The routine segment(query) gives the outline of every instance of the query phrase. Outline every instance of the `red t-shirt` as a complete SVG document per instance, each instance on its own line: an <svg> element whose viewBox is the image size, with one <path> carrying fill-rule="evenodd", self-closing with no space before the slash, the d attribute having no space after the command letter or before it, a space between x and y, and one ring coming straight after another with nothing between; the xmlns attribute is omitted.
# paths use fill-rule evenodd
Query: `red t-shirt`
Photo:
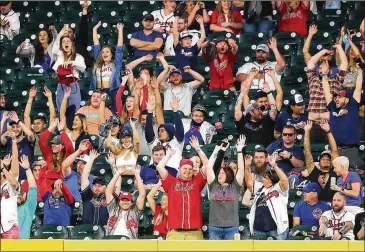
<svg viewBox="0 0 365 252"><path fill-rule="evenodd" d="M281 32L297 32L302 38L306 36L307 34L307 20L309 15L310 9L310 4L306 7L301 1L297 8L293 10L294 11L290 13L289 14L287 5L283 0L278 10L280 17L280 18L278 26L278 31Z"/></svg>
<svg viewBox="0 0 365 252"><path fill-rule="evenodd" d="M168 216L168 229L183 229L187 230L192 229L199 229L202 227L201 204L201 192L204 187L206 183L206 177L200 172L189 181L183 181L168 174L166 178L162 179L162 186L167 194L168 196L168 207L172 210Z"/></svg>
<svg viewBox="0 0 365 252"><path fill-rule="evenodd" d="M219 58L217 54L214 59L215 60L213 60L209 62L210 72L210 78L209 89L230 89L233 85L234 81L233 74L233 65L234 61L238 60L238 55L233 55L231 51L230 50L225 53L225 54L221 60ZM203 57L208 60L209 60L208 56L204 54L203 53Z"/></svg>
<svg viewBox="0 0 365 252"><path fill-rule="evenodd" d="M227 16L227 21L225 15L226 14L220 14L216 9L212 14L210 18L210 24L216 24L216 25L221 27L221 23L227 22L242 23L243 23L243 18L241 14L238 10L233 10L230 15ZM234 33L236 35L240 34L242 30L243 29L236 29L229 27Z"/></svg>
<svg viewBox="0 0 365 252"><path fill-rule="evenodd" d="M165 237L166 236L168 231L168 227L167 216L164 216L164 217L160 223L158 224L160 225L154 225L153 232L155 235L155 232L158 232L158 235L161 236ZM159 215L162 211L161 205L156 205L154 217L154 220L155 222Z"/></svg>

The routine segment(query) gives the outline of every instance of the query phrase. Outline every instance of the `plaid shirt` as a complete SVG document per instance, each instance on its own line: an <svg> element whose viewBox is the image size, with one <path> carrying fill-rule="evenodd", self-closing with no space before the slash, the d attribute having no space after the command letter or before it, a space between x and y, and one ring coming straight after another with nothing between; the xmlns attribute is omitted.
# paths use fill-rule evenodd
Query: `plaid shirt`
<svg viewBox="0 0 365 252"><path fill-rule="evenodd" d="M308 112L321 113L327 112L327 105L325 100L324 91L322 85L321 80L318 75L316 75L315 69L309 69L306 71L309 85L309 95L310 97L309 99ZM342 89L342 85L346 72L347 71L339 70L337 74L333 76L328 78L329 83L331 92L331 94L337 93Z"/></svg>

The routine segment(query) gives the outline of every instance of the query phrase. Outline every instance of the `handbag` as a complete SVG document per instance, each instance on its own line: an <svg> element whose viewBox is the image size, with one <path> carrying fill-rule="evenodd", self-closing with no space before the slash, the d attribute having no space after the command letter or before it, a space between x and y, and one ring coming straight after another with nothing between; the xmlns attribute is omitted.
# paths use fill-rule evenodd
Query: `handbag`
<svg viewBox="0 0 365 252"><path fill-rule="evenodd" d="M69 85L76 82L76 80L73 74L73 69L72 65L68 65L67 68L65 68L61 65L59 65L57 69L57 73L58 81L59 83Z"/></svg>

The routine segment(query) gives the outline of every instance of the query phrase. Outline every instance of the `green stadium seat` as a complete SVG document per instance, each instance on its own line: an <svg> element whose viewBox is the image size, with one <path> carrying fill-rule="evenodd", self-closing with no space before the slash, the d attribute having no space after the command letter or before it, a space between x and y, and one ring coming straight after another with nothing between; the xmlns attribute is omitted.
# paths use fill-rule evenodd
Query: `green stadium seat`
<svg viewBox="0 0 365 252"><path fill-rule="evenodd" d="M225 102L229 102L231 99L231 92L230 90L212 89L214 90L209 90L203 93L203 97L201 98L204 100L222 100Z"/></svg>
<svg viewBox="0 0 365 252"><path fill-rule="evenodd" d="M300 37L297 33L293 32L281 32L275 34L275 39L276 37L278 46L283 45L288 45L297 46L301 45L302 42ZM283 52L281 51L280 51L281 53Z"/></svg>
<svg viewBox="0 0 365 252"><path fill-rule="evenodd" d="M77 225L72 229L70 238L73 239L71 238L77 239L75 238L82 239L95 240L99 240L103 238L105 236L105 232L102 226L89 224L84 224L80 225Z"/></svg>
<svg viewBox="0 0 365 252"><path fill-rule="evenodd" d="M140 235L138 239L141 240L165 240L165 237L164 237L157 235L142 235L141 237Z"/></svg>
<svg viewBox="0 0 365 252"><path fill-rule="evenodd" d="M2 80L2 84L8 84L16 81L16 76L14 70L10 69L12 68L7 68L1 67L0 70L0 79Z"/></svg>
<svg viewBox="0 0 365 252"><path fill-rule="evenodd" d="M127 236L119 235L112 235L108 236L105 236L101 239L106 240L129 240L131 239Z"/></svg>
<svg viewBox="0 0 365 252"><path fill-rule="evenodd" d="M147 155L139 155L137 159L137 164L139 164L141 166L145 165L149 165L151 160L151 157Z"/></svg>
<svg viewBox="0 0 365 252"><path fill-rule="evenodd" d="M54 225L41 225L34 233L32 239L64 239L68 237L69 236L68 231L66 228L66 227Z"/></svg>
<svg viewBox="0 0 365 252"><path fill-rule="evenodd" d="M153 229L152 220L149 216L153 217L152 216L154 215L146 215L144 214L140 216L139 227L139 228L138 232L140 236L143 235L152 235Z"/></svg>
<svg viewBox="0 0 365 252"><path fill-rule="evenodd" d="M318 235L318 230L319 230L317 226L311 225L297 225L291 229L289 233L289 237L297 237L298 235L298 234L305 237L308 236Z"/></svg>
<svg viewBox="0 0 365 252"><path fill-rule="evenodd" d="M268 39L266 35L264 33L260 32L259 33L253 32L244 32L239 38L239 44L253 45L266 44Z"/></svg>
<svg viewBox="0 0 365 252"><path fill-rule="evenodd" d="M116 2L112 1L101 1L98 6L98 13L99 11L104 12L108 12L117 11L120 13L125 13L129 11L129 1L120 1Z"/></svg>
<svg viewBox="0 0 365 252"><path fill-rule="evenodd" d="M121 190L125 192L131 192L131 193L133 192L135 188L134 184L135 178L133 175L124 175L126 176L122 176L122 186Z"/></svg>

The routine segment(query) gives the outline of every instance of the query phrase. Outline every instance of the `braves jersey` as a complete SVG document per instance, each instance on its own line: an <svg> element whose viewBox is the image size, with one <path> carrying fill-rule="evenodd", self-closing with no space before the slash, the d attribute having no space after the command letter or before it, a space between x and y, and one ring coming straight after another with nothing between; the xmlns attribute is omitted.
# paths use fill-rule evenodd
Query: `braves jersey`
<svg viewBox="0 0 365 252"><path fill-rule="evenodd" d="M334 210L330 210L323 213L322 216L326 217L327 221L326 222L326 232L325 236L328 237L332 237L342 230L347 222L351 222L354 227L354 220L355 218L353 214L345 210L342 214L338 215L337 215L332 211ZM346 234L342 235L342 237L347 238L351 240L354 240L353 226Z"/></svg>

